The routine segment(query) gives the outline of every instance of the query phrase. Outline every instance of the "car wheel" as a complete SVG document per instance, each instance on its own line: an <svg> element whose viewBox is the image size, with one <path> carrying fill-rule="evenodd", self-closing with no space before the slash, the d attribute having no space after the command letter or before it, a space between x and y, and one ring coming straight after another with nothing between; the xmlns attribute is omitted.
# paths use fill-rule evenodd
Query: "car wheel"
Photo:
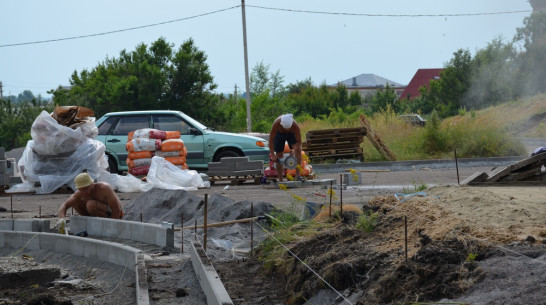
<svg viewBox="0 0 546 305"><path fill-rule="evenodd" d="M117 164L115 160L112 156L108 155L108 171L111 173L116 174L118 173L118 169Z"/></svg>
<svg viewBox="0 0 546 305"><path fill-rule="evenodd" d="M214 159L214 162L220 162L221 159L227 157L242 157L243 155L236 151L232 150L225 150L219 153L218 153Z"/></svg>

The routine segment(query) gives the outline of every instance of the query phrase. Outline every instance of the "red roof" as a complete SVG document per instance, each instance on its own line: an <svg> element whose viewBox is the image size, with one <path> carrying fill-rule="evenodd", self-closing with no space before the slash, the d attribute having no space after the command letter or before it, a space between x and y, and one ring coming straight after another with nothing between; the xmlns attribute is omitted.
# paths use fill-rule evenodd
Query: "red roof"
<svg viewBox="0 0 546 305"><path fill-rule="evenodd" d="M436 79L440 79L440 74L443 69L439 68L433 69L419 69L413 77L412 79L400 96L400 99L407 98L409 95L409 100L411 100L419 96L420 97L419 88L426 85L428 89L430 81Z"/></svg>

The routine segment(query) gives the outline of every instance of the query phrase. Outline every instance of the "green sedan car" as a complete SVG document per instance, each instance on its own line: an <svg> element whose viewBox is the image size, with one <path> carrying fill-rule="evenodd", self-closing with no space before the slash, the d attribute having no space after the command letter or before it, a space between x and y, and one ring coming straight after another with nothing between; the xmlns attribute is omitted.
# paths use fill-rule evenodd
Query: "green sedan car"
<svg viewBox="0 0 546 305"><path fill-rule="evenodd" d="M129 132L145 128L152 128L167 131L180 131L182 139L187 150L186 163L190 169L208 169L208 162L216 162L225 157L237 157L248 156L250 161L261 160L268 163L269 157L268 143L264 139L257 137L224 132L216 132L207 127L180 111L156 111L135 111L107 113L96 121L99 133L96 139L105 144L110 172L115 173L123 172L129 170L126 161L128 154L126 147Z"/></svg>

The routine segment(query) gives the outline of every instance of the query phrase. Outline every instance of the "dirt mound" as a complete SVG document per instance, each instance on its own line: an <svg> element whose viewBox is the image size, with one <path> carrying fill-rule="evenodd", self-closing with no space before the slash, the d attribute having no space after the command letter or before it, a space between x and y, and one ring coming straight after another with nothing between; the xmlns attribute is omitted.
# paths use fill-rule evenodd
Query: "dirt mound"
<svg viewBox="0 0 546 305"><path fill-rule="evenodd" d="M133 199L125 205L124 210L125 214L124 219L135 221L139 221L141 214L143 222L152 223L170 222L176 225L180 225L180 215L184 214L184 226L192 226L196 220L202 225L204 210L204 199L191 192L180 190L167 190L155 188ZM261 202L241 201L237 202L227 197L218 194L214 194L207 199L208 223L239 219L251 217L251 203L253 204L254 216L260 216L271 212L274 208L271 203Z"/></svg>
<svg viewBox="0 0 546 305"><path fill-rule="evenodd" d="M347 298L352 304L386 304L459 300L472 303L489 304L507 303L516 304L541 303L543 297L546 250L543 218L545 211L540 195L533 199L537 190L524 190L532 194L519 193L519 188L500 192L483 188L439 187L430 189L421 196L404 196L397 198L392 195L375 197L362 208L367 213L378 213L374 231L368 233L355 229L358 213L345 212L341 221L310 236L298 238L287 246L292 254L286 252L280 257L262 261L270 277L281 279L285 284L279 292L285 293L285 303L291 304L343 304ZM245 278L253 278L243 263L237 265L240 281L239 286L245 286ZM510 292L498 291L496 282L500 279L511 282L517 289ZM532 274L524 276L527 286L517 283L521 269ZM233 286L229 293L235 292L244 299L244 291ZM304 225L300 224L292 230L295 235ZM276 304L264 300L261 304ZM407 255L406 250L406 226L407 230Z"/></svg>

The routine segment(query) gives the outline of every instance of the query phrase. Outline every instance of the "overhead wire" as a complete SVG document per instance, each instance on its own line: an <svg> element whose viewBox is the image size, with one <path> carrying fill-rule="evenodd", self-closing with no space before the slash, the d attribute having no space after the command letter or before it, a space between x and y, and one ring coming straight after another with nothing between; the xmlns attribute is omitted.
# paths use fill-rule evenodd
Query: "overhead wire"
<svg viewBox="0 0 546 305"><path fill-rule="evenodd" d="M480 16L489 15L518 14L531 12L531 10L520 10L497 12L468 13L450 14L383 14L361 13L334 12L291 9L280 8L250 5L244 5L247 7L267 10L271 10L298 13L333 15L351 16L374 17L448 17ZM124 32L142 29L152 27L179 22L206 16L234 9L241 7L241 5L237 5L226 8L204 13L172 20L127 28L91 34L52 39L6 44L0 45L0 48L47 43L78 39L101 36Z"/></svg>

